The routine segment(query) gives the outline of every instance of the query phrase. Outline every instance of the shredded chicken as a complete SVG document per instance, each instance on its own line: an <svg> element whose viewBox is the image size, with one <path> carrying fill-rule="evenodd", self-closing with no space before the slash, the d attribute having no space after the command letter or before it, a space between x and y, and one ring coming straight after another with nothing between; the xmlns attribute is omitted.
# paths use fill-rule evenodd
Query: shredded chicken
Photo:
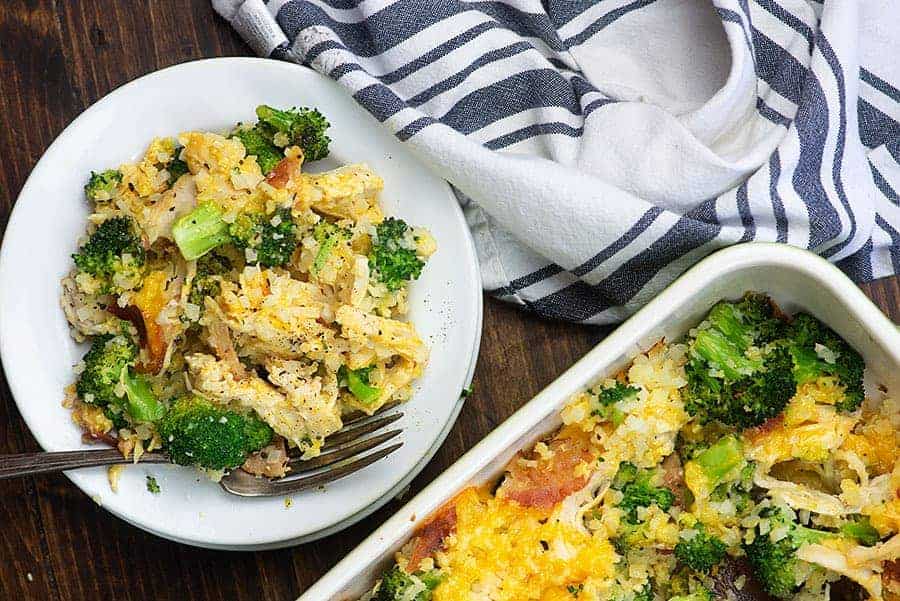
<svg viewBox="0 0 900 601"><path fill-rule="evenodd" d="M756 485L768 490L771 495L782 499L794 509L803 509L830 516L841 516L852 513L852 508L847 507L838 497L819 491L814 490L801 484L779 480L758 472L753 479Z"/></svg>
<svg viewBox="0 0 900 601"><path fill-rule="evenodd" d="M191 211L197 204L197 192L193 175L182 175L172 188L163 193L157 202L143 210L140 221L144 231L150 244L161 238L171 239L172 233L172 227L177 219Z"/></svg>
<svg viewBox="0 0 900 601"><path fill-rule="evenodd" d="M218 361L211 355L196 353L185 357L191 374L193 389L203 394L215 402L255 410L263 420L271 426L276 433L284 437L291 443L302 448L309 447L308 434L303 414L287 400L286 396L275 389L272 385L255 374L251 374L242 380L237 380L224 361Z"/></svg>
<svg viewBox="0 0 900 601"><path fill-rule="evenodd" d="M248 375L247 371L239 359L236 351L228 328L223 321L215 315L209 319L208 328L209 335L208 342L218 358L226 364L236 380L244 380ZM207 308L218 307L212 299L207 299Z"/></svg>
<svg viewBox="0 0 900 601"><path fill-rule="evenodd" d="M880 574L876 573L870 566L863 567L850 565L845 554L835 549L818 544L803 545L797 552L797 558L818 565L847 577L861 585L869 594L874 601L880 601L882 597L882 584Z"/></svg>

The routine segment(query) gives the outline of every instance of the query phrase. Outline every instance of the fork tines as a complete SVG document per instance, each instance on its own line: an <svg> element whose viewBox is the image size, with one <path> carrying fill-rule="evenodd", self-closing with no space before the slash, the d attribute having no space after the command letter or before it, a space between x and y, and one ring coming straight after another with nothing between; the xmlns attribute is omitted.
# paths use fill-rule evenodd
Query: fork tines
<svg viewBox="0 0 900 601"><path fill-rule="evenodd" d="M371 416L363 415L349 420L341 430L328 437L320 455L308 460L302 460L296 450L290 454L289 466L291 471L283 478L274 480L258 477L238 469L225 476L220 483L227 492L243 496L273 496L287 494L331 482L363 469L399 449L403 443L397 442L382 448L378 447L402 434L401 428L367 436L400 419L404 413L381 415L399 403L390 403ZM362 454L377 448L369 454Z"/></svg>

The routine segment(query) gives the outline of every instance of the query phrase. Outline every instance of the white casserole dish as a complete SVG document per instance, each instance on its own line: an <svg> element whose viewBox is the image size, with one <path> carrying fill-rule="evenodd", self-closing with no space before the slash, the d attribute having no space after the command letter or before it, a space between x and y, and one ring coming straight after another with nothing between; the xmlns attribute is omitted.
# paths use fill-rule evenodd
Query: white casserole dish
<svg viewBox="0 0 900 601"><path fill-rule="evenodd" d="M571 396L603 377L611 375L627 365L633 357L663 338L674 341L696 325L718 300L739 298L747 290L766 292L789 314L804 309L825 322L855 347L867 361L867 376L895 391L900 383L900 334L891 321L837 268L810 252L780 244L758 243L735 246L718 252L698 263L480 442L360 544L297 601L353 601L369 589L395 553L402 546L429 515L465 487L484 483L498 477L514 454L560 426L559 412Z"/></svg>

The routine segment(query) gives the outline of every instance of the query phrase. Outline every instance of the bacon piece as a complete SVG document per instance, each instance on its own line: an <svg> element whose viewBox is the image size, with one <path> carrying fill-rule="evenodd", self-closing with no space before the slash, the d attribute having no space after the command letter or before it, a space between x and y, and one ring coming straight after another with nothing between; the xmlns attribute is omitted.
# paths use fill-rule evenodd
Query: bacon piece
<svg viewBox="0 0 900 601"><path fill-rule="evenodd" d="M443 547L444 539L456 530L457 518L455 499L441 507L438 511L420 530L414 542L407 569L409 573L417 570L422 560L431 556L434 552Z"/></svg>
<svg viewBox="0 0 900 601"><path fill-rule="evenodd" d="M512 500L526 507L545 509L551 508L571 494L583 488L588 482L590 474L579 467L583 463L592 464L595 459L588 442L583 436L558 436L547 443L550 453L550 457L544 458L532 453L528 456L521 454L511 462L507 469L507 476L498 490L498 496Z"/></svg>
<svg viewBox="0 0 900 601"><path fill-rule="evenodd" d="M147 332L140 309L132 304L125 307L120 307L117 303L113 303L107 306L107 311L111 313L120 319L131 322L137 330L140 344L144 348L147 343Z"/></svg>
<svg viewBox="0 0 900 601"><path fill-rule="evenodd" d="M285 188L294 175L299 173L302 163L301 159L294 157L286 157L279 162L268 175L266 179L269 184L276 188Z"/></svg>
<svg viewBox="0 0 900 601"><path fill-rule="evenodd" d="M108 311L117 317L130 322L135 326L141 347L148 349L150 360L148 364L140 364L136 366L137 370L143 373L158 373L162 366L166 350L166 344L162 332L162 328L156 323L155 318L148 322L144 311L133 304L123 308L114 303L107 307Z"/></svg>

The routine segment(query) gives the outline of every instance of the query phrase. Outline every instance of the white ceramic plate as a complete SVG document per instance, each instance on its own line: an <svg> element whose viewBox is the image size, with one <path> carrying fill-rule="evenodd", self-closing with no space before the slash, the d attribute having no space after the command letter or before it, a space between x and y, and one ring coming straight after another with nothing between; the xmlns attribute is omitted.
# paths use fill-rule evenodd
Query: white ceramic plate
<svg viewBox="0 0 900 601"><path fill-rule="evenodd" d="M79 430L59 402L85 349L72 341L58 301L60 278L72 267L70 258L89 212L81 190L90 171L111 167L139 156L153 136L173 135L189 129L225 130L238 121L253 121L256 105L317 106L331 122L332 156L316 165L319 170L353 162L367 162L386 180L382 199L386 212L431 229L439 248L410 290L410 317L431 349L431 359L401 422L404 446L398 452L356 474L321 489L294 495L288 508L284 498L249 499L230 496L192 469L175 466L131 466L123 472L117 495L110 491L104 468L67 472L68 478L112 513L150 532L185 543L214 548L253 549L287 546L326 535L367 516L396 494L421 470L443 441L461 408L460 392L471 380L480 339L482 302L476 254L461 211L447 184L431 173L334 82L306 68L268 59L226 58L186 63L150 74L113 91L78 117L47 150L24 186L11 217L0 254L0 355L18 408L38 442L47 450L82 449ZM157 496L146 491L144 475L154 473L163 491Z"/></svg>

